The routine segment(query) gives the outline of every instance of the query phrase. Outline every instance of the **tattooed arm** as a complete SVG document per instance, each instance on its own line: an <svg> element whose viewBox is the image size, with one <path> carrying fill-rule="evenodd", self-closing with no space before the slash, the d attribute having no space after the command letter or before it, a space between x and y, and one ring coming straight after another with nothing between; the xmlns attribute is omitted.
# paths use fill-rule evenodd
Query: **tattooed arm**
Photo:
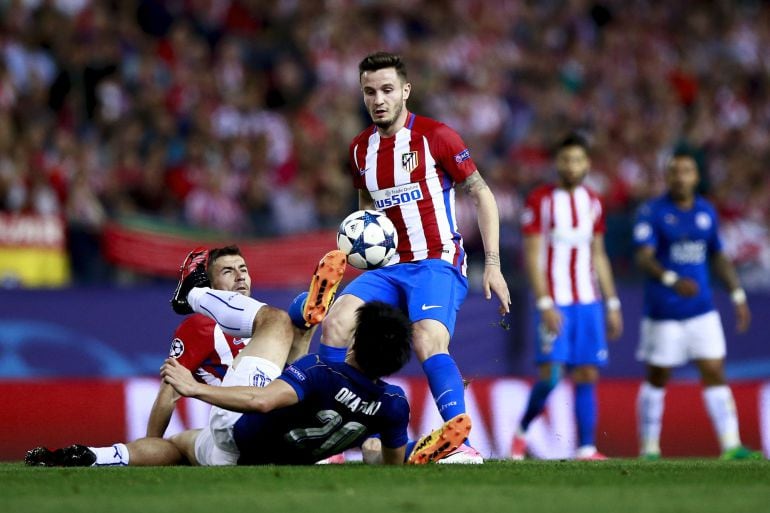
<svg viewBox="0 0 770 513"><path fill-rule="evenodd" d="M478 171L474 171L461 185L463 189L472 199L476 208L479 228L485 252L485 267L483 281L483 288L486 298L490 299L493 291L500 301L500 313L509 313L510 296L507 284L501 272L501 266L499 250L499 216L496 201L492 192Z"/></svg>

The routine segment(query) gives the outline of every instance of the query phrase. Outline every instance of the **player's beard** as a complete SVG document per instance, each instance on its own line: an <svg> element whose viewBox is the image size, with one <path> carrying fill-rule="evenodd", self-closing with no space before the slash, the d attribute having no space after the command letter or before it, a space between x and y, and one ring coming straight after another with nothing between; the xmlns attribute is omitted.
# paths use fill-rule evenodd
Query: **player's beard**
<svg viewBox="0 0 770 513"><path fill-rule="evenodd" d="M388 119L384 119L376 120L372 114L370 114L373 120L373 124L377 127L383 130L387 130L393 126L393 125L400 117L404 107L403 101L401 101L396 106L392 116Z"/></svg>
<svg viewBox="0 0 770 513"><path fill-rule="evenodd" d="M581 185L587 175L588 171L587 169L582 172L578 174L560 171L558 172L559 180L562 186L568 189L572 189Z"/></svg>

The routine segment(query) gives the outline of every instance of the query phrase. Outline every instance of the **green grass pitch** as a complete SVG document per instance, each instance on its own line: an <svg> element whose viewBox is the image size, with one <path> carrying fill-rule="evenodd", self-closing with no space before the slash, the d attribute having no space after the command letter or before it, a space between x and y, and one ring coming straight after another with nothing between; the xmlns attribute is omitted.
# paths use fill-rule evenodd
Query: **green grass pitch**
<svg viewBox="0 0 770 513"><path fill-rule="evenodd" d="M0 464L0 511L11 513L82 512L246 513L269 512L315 513L324 512L398 513L403 512L489 513L494 511L579 513L586 512L694 512L757 513L770 511L770 461L723 462L716 460L664 460L657 462L618 459L605 462L537 461L513 462L491 461L482 466L369 467L359 464L296 467L162 468L28 468L19 463Z"/></svg>

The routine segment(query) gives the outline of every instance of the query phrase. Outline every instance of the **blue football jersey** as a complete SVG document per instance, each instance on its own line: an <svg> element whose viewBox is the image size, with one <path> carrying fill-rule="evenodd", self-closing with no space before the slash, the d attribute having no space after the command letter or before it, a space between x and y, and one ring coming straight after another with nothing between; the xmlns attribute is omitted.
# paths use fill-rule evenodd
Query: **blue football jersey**
<svg viewBox="0 0 770 513"><path fill-rule="evenodd" d="M671 287L667 287L657 280L648 277L645 284L645 301L644 312L647 317L660 320L666 319L683 320L714 310L710 280L709 263L710 256L722 250L722 245L718 232L718 218L714 207L704 198L697 195L692 209L685 211L677 207L668 194L645 203L639 210L634 229L634 242L637 247L652 246L655 250L655 256L664 268L696 281L700 288L696 297L684 297L677 294Z"/></svg>
<svg viewBox="0 0 770 513"><path fill-rule="evenodd" d="M330 362L315 354L309 354L288 366L279 378L293 387L299 398L299 404L265 413L245 413L234 425L234 438L241 454L238 464L310 464L353 447L360 446L364 440L373 434L379 433L384 447L399 448L408 442L409 406L403 389L380 380L374 382L352 366L345 363Z"/></svg>

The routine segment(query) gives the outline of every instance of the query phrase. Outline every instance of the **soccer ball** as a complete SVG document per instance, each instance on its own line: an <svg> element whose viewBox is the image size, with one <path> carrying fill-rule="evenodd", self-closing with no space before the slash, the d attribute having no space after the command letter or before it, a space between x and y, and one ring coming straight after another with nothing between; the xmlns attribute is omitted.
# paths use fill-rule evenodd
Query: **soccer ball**
<svg viewBox="0 0 770 513"><path fill-rule="evenodd" d="M395 255L398 242L395 227L388 217L380 212L372 210L359 210L346 217L339 226L337 237L337 248L346 254L348 262L353 266L360 269L375 269L383 266Z"/></svg>

